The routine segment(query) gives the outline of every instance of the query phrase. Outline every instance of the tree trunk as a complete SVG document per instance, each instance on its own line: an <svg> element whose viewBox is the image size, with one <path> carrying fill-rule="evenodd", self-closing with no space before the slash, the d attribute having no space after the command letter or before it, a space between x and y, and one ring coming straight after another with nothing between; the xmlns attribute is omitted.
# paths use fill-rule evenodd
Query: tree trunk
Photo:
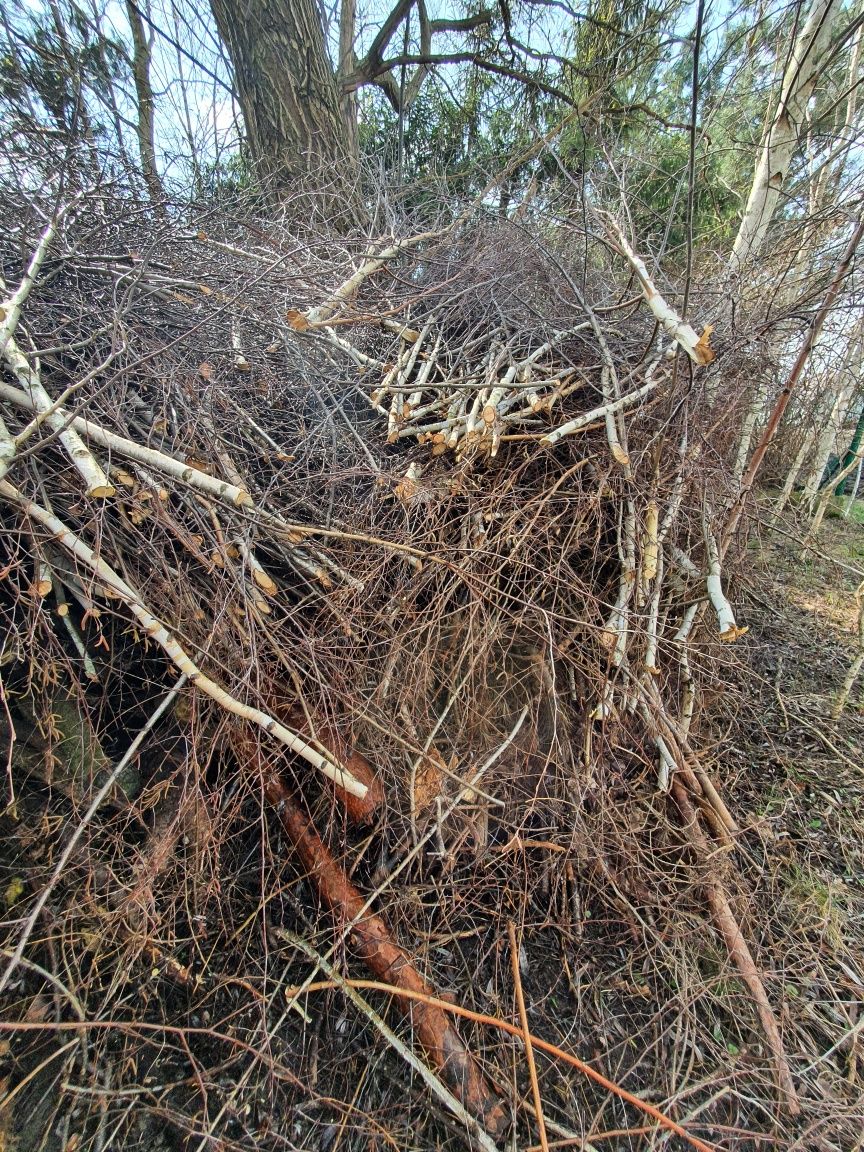
<svg viewBox="0 0 864 1152"><path fill-rule="evenodd" d="M346 141L350 158L355 162L359 160L359 147L356 91L347 92L342 90L341 81L353 73L356 63L354 48L356 29L356 0L342 0L339 27L339 66L337 76L340 89L340 108L346 135Z"/></svg>
<svg viewBox="0 0 864 1152"><path fill-rule="evenodd" d="M281 191L312 175L324 173L329 187L343 196L356 172L349 139L341 110L339 88L327 51L316 0L210 0L219 33L229 52L250 152L260 176Z"/></svg>
<svg viewBox="0 0 864 1152"><path fill-rule="evenodd" d="M840 6L837 0L814 0L808 18L798 37L784 74L778 107L763 142L748 200L730 260L730 272L738 272L750 260L758 256L787 178L790 165L798 145L799 133L810 100L829 53L832 28Z"/></svg>
<svg viewBox="0 0 864 1152"><path fill-rule="evenodd" d="M160 205L163 199L163 191L158 173L155 148L154 97L150 76L150 68L152 49L152 34L148 36L138 8L127 0L126 9L133 40L133 74L136 91L138 108L136 127L142 174L150 197L155 205Z"/></svg>

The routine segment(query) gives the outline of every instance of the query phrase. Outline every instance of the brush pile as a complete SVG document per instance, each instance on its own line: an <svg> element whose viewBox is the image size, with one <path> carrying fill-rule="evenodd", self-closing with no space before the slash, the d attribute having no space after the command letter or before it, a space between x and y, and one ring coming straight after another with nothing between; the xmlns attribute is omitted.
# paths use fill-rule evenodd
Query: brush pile
<svg viewBox="0 0 864 1152"><path fill-rule="evenodd" d="M30 202L3 206L19 227L3 241L0 606L10 878L2 983L9 1019L52 1041L32 1061L58 1060L66 1085L48 1121L101 1147L152 1145L157 1128L186 1134L184 1147L436 1146L461 1134L487 1148L514 1122L571 1136L606 1106L605 1128L659 1125L699 1148L699 1132L611 1085L626 1072L631 1092L655 1092L664 1052L703 1070L701 1136L762 1120L738 1102L712 1105L712 1068L725 1067L732 1042L753 1052L742 1079L793 1116L800 1106L776 1016L780 985L766 987L734 904L736 824L699 757L700 678L718 684L725 644L743 635L726 593L721 514L730 499L704 386L721 363L652 281L633 244L607 219L604 236L532 235L516 223L471 217L394 230L387 239L325 237L292 221L265 227L215 211L183 226L142 216L140 206L93 193L56 210ZM486 1017L507 1018L522 977L535 991L531 1026L601 1067L604 1086L546 1065L537 1091L514 1091L512 1039L433 1004L445 988ZM684 987L709 953L716 970L734 973L738 1011L694 1039L706 993ZM615 975L614 1006L588 1003L584 956L604 951ZM405 998L384 1024L388 997L342 986L367 973ZM689 970L676 949L698 923L704 944ZM511 973L507 923L522 937Z"/></svg>

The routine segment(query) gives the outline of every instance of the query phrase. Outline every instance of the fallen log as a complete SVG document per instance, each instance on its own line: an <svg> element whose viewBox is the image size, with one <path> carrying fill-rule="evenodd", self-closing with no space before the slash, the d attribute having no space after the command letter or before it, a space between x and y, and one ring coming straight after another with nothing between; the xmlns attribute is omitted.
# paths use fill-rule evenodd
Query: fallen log
<svg viewBox="0 0 864 1152"><path fill-rule="evenodd" d="M261 777L266 798L274 806L283 828L329 909L352 924L350 938L357 953L377 979L407 991L434 997L435 993L419 972L405 950L395 943L382 916L364 911L367 899L347 877L341 865L315 831L280 777L278 768L248 736L236 733L232 740L235 754L245 766L254 765ZM424 1051L450 1089L493 1138L501 1138L508 1127L509 1118L505 1103L489 1084L471 1053L467 1050L446 1012L436 1005L409 1001L403 1008Z"/></svg>

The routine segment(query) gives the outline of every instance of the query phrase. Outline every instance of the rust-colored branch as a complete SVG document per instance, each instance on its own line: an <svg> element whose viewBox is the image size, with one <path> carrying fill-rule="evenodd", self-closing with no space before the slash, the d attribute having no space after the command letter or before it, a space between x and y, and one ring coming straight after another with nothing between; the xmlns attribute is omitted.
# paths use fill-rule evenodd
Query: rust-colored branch
<svg viewBox="0 0 864 1152"><path fill-rule="evenodd" d="M800 1112L800 1103L795 1089L778 1024L758 969L721 884L709 881L705 885L705 897L718 930L723 938L730 956L737 967L755 1002L758 1016L773 1056L778 1086L784 1098L789 1115L797 1116ZM685 789L678 781L673 781L672 793L680 811L687 835L700 858L705 859L710 851L709 843L699 826L696 812Z"/></svg>
<svg viewBox="0 0 864 1152"><path fill-rule="evenodd" d="M364 911L366 898L347 878L341 865L314 830L282 781L273 763L267 760L253 742L237 734L234 741L235 753L246 763L254 761L262 777L266 798L273 806L303 865L314 880L322 900L341 919L352 922L351 943L371 972L383 982L405 990L434 998L434 992L420 974L407 953L394 942L389 929L380 915ZM434 1003L416 1002L407 1012L420 1044L448 1087L494 1138L500 1138L507 1129L509 1118L504 1102L488 1083L471 1053L466 1049L447 1013Z"/></svg>
<svg viewBox="0 0 864 1152"><path fill-rule="evenodd" d="M605 1089L653 1119L662 1127L679 1136L699 1152L718 1152L715 1147L692 1135L684 1128L659 1109L605 1077L590 1065L557 1046L531 1033L531 1042L534 1048L568 1064ZM378 981L351 979L343 981L351 988L385 991L396 996L439 1007L444 1011L492 1027L521 1038L523 1034L522 1028L501 1019L471 1010L457 1004L452 1004L429 995L391 986ZM286 999L299 992L308 993L339 987L333 981L325 980L308 984L304 983L300 989L285 988Z"/></svg>

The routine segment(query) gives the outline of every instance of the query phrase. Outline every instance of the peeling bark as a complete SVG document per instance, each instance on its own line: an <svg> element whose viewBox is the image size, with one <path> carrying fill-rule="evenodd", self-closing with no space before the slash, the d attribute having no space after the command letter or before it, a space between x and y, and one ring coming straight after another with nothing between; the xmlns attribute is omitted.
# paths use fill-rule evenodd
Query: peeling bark
<svg viewBox="0 0 864 1152"><path fill-rule="evenodd" d="M806 111L830 51L832 29L840 8L838 0L814 0L808 18L797 39L784 74L779 103L763 142L748 200L729 262L729 271L736 274L751 260L758 256L788 176L790 165L798 145L799 135Z"/></svg>

